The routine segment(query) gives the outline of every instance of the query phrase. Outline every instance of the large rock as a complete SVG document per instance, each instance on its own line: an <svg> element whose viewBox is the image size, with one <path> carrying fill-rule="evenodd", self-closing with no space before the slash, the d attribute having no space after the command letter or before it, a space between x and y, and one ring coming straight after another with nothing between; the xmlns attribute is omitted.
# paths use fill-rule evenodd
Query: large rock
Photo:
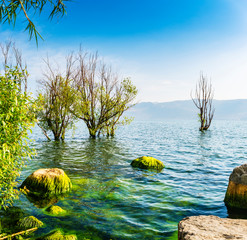
<svg viewBox="0 0 247 240"><path fill-rule="evenodd" d="M230 207L235 207L240 208L247 209L247 163L243 165L239 166L234 169L229 178L229 182L227 190L224 201L227 206Z"/></svg>
<svg viewBox="0 0 247 240"><path fill-rule="evenodd" d="M179 222L178 227L178 240L224 240L228 239L235 240L247 240L247 220L233 219L225 218L221 218L214 216L193 216L184 219Z"/></svg>
<svg viewBox="0 0 247 240"><path fill-rule="evenodd" d="M144 156L140 157L136 159L131 162L131 166L136 167L143 169L153 169L160 170L164 168L164 166L163 162L152 157L147 156Z"/></svg>
<svg viewBox="0 0 247 240"><path fill-rule="evenodd" d="M36 171L26 178L24 182L22 184L20 188L25 190L24 191L28 194L32 194L44 196L53 195L64 193L70 191L72 187L72 183L68 177L62 169L54 168L50 169L46 168L48 169L40 169Z"/></svg>

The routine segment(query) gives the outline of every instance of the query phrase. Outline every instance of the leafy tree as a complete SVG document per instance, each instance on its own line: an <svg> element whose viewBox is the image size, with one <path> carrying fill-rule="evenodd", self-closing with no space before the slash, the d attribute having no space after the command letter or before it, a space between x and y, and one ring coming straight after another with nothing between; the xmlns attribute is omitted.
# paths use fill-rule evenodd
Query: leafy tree
<svg viewBox="0 0 247 240"><path fill-rule="evenodd" d="M117 91L118 100L117 98L118 105L109 112L109 116L114 116L110 118L109 119L109 120L105 122L105 127L103 127L103 132L106 132L107 137L108 136L114 136L117 126L121 126L125 125L130 124L133 119L133 118L124 117L122 120L120 120L125 111L126 111L133 106L133 104L129 104L135 99L137 92L137 91L136 87L132 84L130 79L126 78L128 79L124 79L120 84L120 88Z"/></svg>
<svg viewBox="0 0 247 240"><path fill-rule="evenodd" d="M78 118L84 121L89 131L90 136L94 138L105 132L107 136L114 136L116 127L120 123L120 119L124 112L134 105L133 102L137 94L137 89L128 78L120 82L118 76L112 72L111 68L107 66L98 60L97 54L89 55L82 55L80 52L79 57L79 66L78 71L74 78L74 84L73 82L75 100L70 108L72 113ZM121 122L122 124L130 122L129 120Z"/></svg>
<svg viewBox="0 0 247 240"><path fill-rule="evenodd" d="M72 126L75 119L80 119L84 121L88 129L90 136L94 138L103 134L110 136L115 136L116 126L127 124L132 120L127 118L121 119L124 112L134 105L133 102L137 94L137 89L128 78L120 82L118 76L112 72L111 68L99 61L97 54L84 54L80 51L77 55L71 54L67 59L67 66L65 75L59 72L55 71L51 64L47 61L48 70L44 80L40 83L43 90L42 96L40 103L44 108L38 114L39 125L49 140L47 132L52 130L55 140L64 139L66 128Z"/></svg>
<svg viewBox="0 0 247 240"><path fill-rule="evenodd" d="M199 115L200 126L199 130L201 131L208 130L211 124L214 114L215 110L212 104L214 93L213 91L211 82L208 82L207 78L202 74L201 73L198 83L197 82L194 98L191 91L191 96L192 100L195 105L199 110L199 112L198 117Z"/></svg>
<svg viewBox="0 0 247 240"><path fill-rule="evenodd" d="M6 207L12 203L13 199L17 198L18 194L16 187L17 183L16 178L20 175L20 171L24 164L24 160L31 157L35 152L29 147L28 131L34 126L35 120L35 116L30 108L35 109L36 106L30 96L26 92L22 93L21 90L21 85L25 79L23 72L16 67L14 68L8 68L7 66L4 74L0 76L0 187L0 207Z"/></svg>
<svg viewBox="0 0 247 240"><path fill-rule="evenodd" d="M30 39L34 36L37 43L38 37L42 38L40 34L37 30L32 20L30 19L29 14L37 13L37 11L40 15L41 13L45 8L48 4L51 9L49 16L50 20L51 19L55 16L63 16L65 13L65 2L71 0L0 0L0 22L2 23L6 23L10 24L14 26L16 22L16 19L18 15L23 14L26 20L27 24L25 30L29 32Z"/></svg>
<svg viewBox="0 0 247 240"><path fill-rule="evenodd" d="M48 60L46 61L48 68L48 73L44 75L45 78L41 82L42 93L39 95L38 104L40 106L40 110L37 113L38 125L43 131L43 132L49 141L50 137L48 136L48 132L52 132L55 140L64 140L65 138L66 129L73 126L73 123L75 119L69 110L71 105L74 100L73 92L71 90L71 65L68 65L67 68L66 76L62 78L61 74L54 72Z"/></svg>

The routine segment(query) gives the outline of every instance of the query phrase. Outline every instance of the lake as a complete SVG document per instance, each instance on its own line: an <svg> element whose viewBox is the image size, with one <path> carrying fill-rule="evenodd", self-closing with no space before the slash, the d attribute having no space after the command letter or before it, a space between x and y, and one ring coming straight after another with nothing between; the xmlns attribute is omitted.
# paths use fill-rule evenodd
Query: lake
<svg viewBox="0 0 247 240"><path fill-rule="evenodd" d="M45 214L44 209L36 206L23 195L14 203L15 209L24 216L33 215L45 223L45 227L35 232L34 237L47 233L56 228L61 228L66 233L72 233L77 235L78 239L107 239L117 239L121 240L132 239L177 239L177 223L185 217L193 215L215 215L220 217L247 218L247 214L241 213L229 213L223 202L230 174L235 167L247 162L247 121L214 121L210 129L205 133L198 132L199 123L195 121L171 121L169 122L133 122L130 126L120 127L115 138L90 139L86 129L81 122L75 132L70 131L65 142L47 142L39 129L35 128L31 137L35 139L34 145L37 151L37 156L29 162L22 172L21 181L34 171L40 168L50 168L57 167L63 169L72 180L73 188L72 192L60 199L56 204L66 210L68 214L60 217L55 217ZM151 156L163 161L165 168L160 172L135 169L130 166L131 160L144 155ZM1 213L2 221L11 222L10 215Z"/></svg>

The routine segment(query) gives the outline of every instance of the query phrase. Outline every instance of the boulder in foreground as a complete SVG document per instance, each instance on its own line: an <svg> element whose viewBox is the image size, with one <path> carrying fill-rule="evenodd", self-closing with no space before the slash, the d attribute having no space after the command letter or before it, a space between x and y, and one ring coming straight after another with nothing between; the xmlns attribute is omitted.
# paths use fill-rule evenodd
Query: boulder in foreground
<svg viewBox="0 0 247 240"><path fill-rule="evenodd" d="M25 190L27 194L43 195L41 196L48 195L53 195L64 193L70 191L72 187L71 181L62 169L54 168L50 168L52 169L46 168L48 169L40 169L36 171L26 178L22 184L20 188Z"/></svg>
<svg viewBox="0 0 247 240"><path fill-rule="evenodd" d="M238 219L220 218L212 215L210 216L194 216L186 218L180 221L178 225L178 240L224 240L228 239L235 240L239 239L243 240L247 240L247 220Z"/></svg>
<svg viewBox="0 0 247 240"><path fill-rule="evenodd" d="M229 182L227 190L224 201L227 206L230 207L240 208L247 209L247 164L245 164L234 168L234 169L229 178Z"/></svg>
<svg viewBox="0 0 247 240"><path fill-rule="evenodd" d="M164 168L164 166L163 162L152 157L147 156L143 156L141 157L136 159L132 161L131 165L134 167L137 167L143 169L155 169L160 170Z"/></svg>

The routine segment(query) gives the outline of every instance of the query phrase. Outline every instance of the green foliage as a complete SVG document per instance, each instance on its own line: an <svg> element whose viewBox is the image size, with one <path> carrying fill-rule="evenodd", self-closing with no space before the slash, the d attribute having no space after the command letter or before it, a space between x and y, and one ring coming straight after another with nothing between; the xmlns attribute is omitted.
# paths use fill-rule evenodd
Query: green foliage
<svg viewBox="0 0 247 240"><path fill-rule="evenodd" d="M135 98L137 94L137 89L132 83L130 79L124 79L120 84L114 79L108 76L103 76L103 78L108 78L107 81L84 81L75 91L74 96L76 96L72 106L72 110L73 114L84 121L89 131L90 136L94 138L101 135L99 134L104 134L108 136L114 136L117 126L128 124L133 120L126 117L122 120L120 120L124 112L131 108L134 104L132 103Z"/></svg>
<svg viewBox="0 0 247 240"><path fill-rule="evenodd" d="M129 78L125 78L122 82L121 81L120 88L117 93L116 103L114 107L108 114L110 115L110 116L109 120L104 123L103 132L106 132L107 137L108 136L114 136L117 126L122 126L130 124L133 120L133 118L124 117L121 121L120 119L125 111L127 111L131 106L132 108L133 104L129 104L133 101L137 94L137 88L134 86Z"/></svg>
<svg viewBox="0 0 247 240"><path fill-rule="evenodd" d="M38 124L42 128L45 133L51 131L53 134L55 140L65 140L65 135L66 129L73 127L74 117L70 112L69 109L74 100L73 93L70 86L71 81L70 79L66 79L61 76L56 76L52 78L49 77L42 82L42 86L43 92L38 96L37 102L41 109L37 113ZM47 133L46 135L49 140Z"/></svg>
<svg viewBox="0 0 247 240"><path fill-rule="evenodd" d="M41 14L41 13L46 5L50 5L51 9L51 11L49 17L51 19L55 16L62 16L66 13L65 10L65 6L64 2L70 0L34 0L36 1L30 0L1 0L0 3L0 22L15 25L17 16L21 13L25 16L27 23L25 30L29 32L30 39L34 36L37 43L38 37L42 38L38 31L37 30L33 21L29 18L28 13L37 13Z"/></svg>
<svg viewBox="0 0 247 240"><path fill-rule="evenodd" d="M49 62L49 59L46 60L47 67L47 71L44 75L46 80L41 81L42 93L38 101L40 106L43 106L43 110L37 113L39 124L46 136L48 136L46 131L52 131L54 135L55 140L64 139L66 129L73 126L74 119L80 119L84 121L88 129L90 136L94 138L103 134L114 137L117 126L130 123L132 119L128 118L120 119L125 111L134 106L133 102L137 94L137 89L128 77L120 82L118 76L112 73L111 69L101 62L97 60L97 54L82 54L80 51L76 57L72 54L67 58L65 74L60 72L56 72Z"/></svg>
<svg viewBox="0 0 247 240"><path fill-rule="evenodd" d="M137 167L143 169L155 169L160 170L164 168L165 167L163 163L163 162L152 157L144 156L141 157L136 159L132 161L131 165L134 167Z"/></svg>
<svg viewBox="0 0 247 240"><path fill-rule="evenodd" d="M18 196L18 192L16 188L17 183L16 179L19 175L20 171L24 164L24 161L32 156L34 152L29 146L28 132L32 126L33 128L35 121L35 116L32 110L37 108L30 96L26 93L22 93L20 89L23 79L23 73L16 68L11 69L7 67L4 75L0 75L0 182L1 186L0 193L0 206L5 207L13 201Z"/></svg>

